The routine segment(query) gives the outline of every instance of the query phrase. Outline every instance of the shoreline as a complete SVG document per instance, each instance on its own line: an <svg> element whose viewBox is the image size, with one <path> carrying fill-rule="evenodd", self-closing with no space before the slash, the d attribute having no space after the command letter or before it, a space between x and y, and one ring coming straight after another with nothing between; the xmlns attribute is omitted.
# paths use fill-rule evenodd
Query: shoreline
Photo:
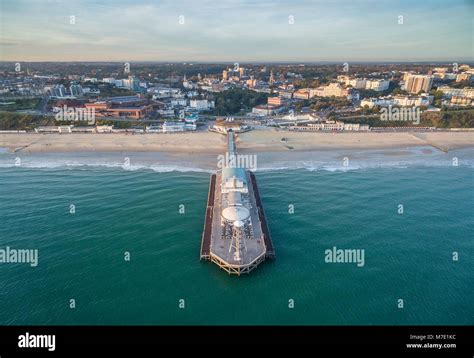
<svg viewBox="0 0 474 358"><path fill-rule="evenodd" d="M375 137L368 133L356 134L322 134L306 133L302 136L298 133L289 138L289 142L280 142L282 131L269 135L263 131L252 136L262 137L256 140L257 146L252 142L255 138L243 136L237 140L238 154L252 159L250 169L258 171L289 169L325 170L334 171L386 167L402 168L424 166L441 166L452 167L454 158L459 165L474 168L474 146L468 137L460 142L457 134L453 136L442 133L442 139L430 136L424 140L414 136L387 135L376 133ZM124 136L86 134L76 135L75 141L63 151L57 150L65 147L63 142L71 139L70 135L46 135L48 141L60 137L61 146L54 146L54 150L35 151L35 146L16 152L2 151L0 145L0 168L9 168L19 166L26 168L60 168L101 167L116 168L126 170L151 170L157 172L215 172L226 147L225 136L212 134L211 138L203 132L190 134L164 135L150 134L147 138L142 135L134 135L132 142L147 140L153 142L144 147L136 147L126 143L119 146L113 142L111 146L96 145L91 138L100 139L107 137L112 141L122 140ZM447 153L438 147L449 144L451 149ZM289 143L296 147L291 150L285 147ZM82 136L86 142L76 142ZM157 137L161 137L161 142L155 143ZM433 133L420 133L426 136ZM451 144L457 139L456 146ZM340 139L329 142L334 138ZM108 150L112 147L117 150Z"/></svg>
<svg viewBox="0 0 474 358"><path fill-rule="evenodd" d="M60 134L12 133L0 133L0 148L11 153L71 153L94 152L162 152L179 155L213 154L221 154L225 151L226 141L223 135L205 131L179 133L128 134L120 133L94 134L82 133ZM315 132L307 133L293 132L270 129L268 130L255 130L237 135L237 144L239 153L328 151L335 150L365 150L388 149L430 146L439 151L474 147L474 132L402 132L398 133L378 132L355 132L349 133ZM280 141L283 137L287 141Z"/></svg>

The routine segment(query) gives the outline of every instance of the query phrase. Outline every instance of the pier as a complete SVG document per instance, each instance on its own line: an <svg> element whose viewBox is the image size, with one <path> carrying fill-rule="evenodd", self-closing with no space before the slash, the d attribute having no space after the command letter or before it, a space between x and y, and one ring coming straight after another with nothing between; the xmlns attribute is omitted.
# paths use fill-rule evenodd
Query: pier
<svg viewBox="0 0 474 358"><path fill-rule="evenodd" d="M254 174L250 172L250 177L253 188L255 195L258 212L260 223L261 221L262 233L266 248L266 257L270 259L275 259L275 253L268 226L265 215L259 192L255 176Z"/></svg>
<svg viewBox="0 0 474 358"><path fill-rule="evenodd" d="M275 258L275 252L264 211L255 175L251 171L244 168L232 166L229 161L222 169L211 175L206 212L201 244L200 259L211 261L229 274L240 275L244 273L249 273L265 260ZM231 130L228 134L227 153L229 157L236 156L237 152L235 142L234 134Z"/></svg>

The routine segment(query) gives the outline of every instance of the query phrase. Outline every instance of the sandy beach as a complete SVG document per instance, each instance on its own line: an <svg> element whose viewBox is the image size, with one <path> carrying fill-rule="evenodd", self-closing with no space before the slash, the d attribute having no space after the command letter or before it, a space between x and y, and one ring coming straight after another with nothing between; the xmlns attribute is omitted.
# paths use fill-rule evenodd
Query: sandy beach
<svg viewBox="0 0 474 358"><path fill-rule="evenodd" d="M32 133L10 134L0 133L0 148L6 148L9 152L24 153L98 152L164 152L180 154L212 154L221 153L225 150L226 140L225 136L209 132L192 132L168 134L157 133L151 134L127 134L123 133L103 134L40 134ZM349 133L301 133L270 129L266 130L257 130L237 135L238 151L243 153L258 152L268 152L326 150L338 150L388 149L421 146L432 146L439 149L456 149L474 146L474 132L435 132L413 133L377 133L373 132Z"/></svg>

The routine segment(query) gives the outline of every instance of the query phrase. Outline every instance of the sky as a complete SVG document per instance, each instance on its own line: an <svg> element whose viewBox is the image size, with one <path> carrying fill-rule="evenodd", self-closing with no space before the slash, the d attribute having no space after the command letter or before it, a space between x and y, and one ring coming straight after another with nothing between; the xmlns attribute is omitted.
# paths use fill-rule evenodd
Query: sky
<svg viewBox="0 0 474 358"><path fill-rule="evenodd" d="M105 61L254 62L371 61L474 61L474 0L263 0L101 0L0 0L0 61Z"/></svg>

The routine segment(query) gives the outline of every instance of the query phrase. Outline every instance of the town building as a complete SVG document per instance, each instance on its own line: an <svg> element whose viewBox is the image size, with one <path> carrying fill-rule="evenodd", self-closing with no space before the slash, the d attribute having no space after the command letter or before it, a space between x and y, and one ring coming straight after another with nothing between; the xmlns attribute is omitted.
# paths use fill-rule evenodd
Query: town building
<svg viewBox="0 0 474 358"><path fill-rule="evenodd" d="M72 131L73 125L65 125L63 126L44 126L36 127L35 130L36 133L58 133L62 134L63 133L72 133Z"/></svg>
<svg viewBox="0 0 474 358"><path fill-rule="evenodd" d="M172 99L170 103L172 107L176 107L183 106L183 107L187 105L187 100L184 98L180 98L176 99Z"/></svg>
<svg viewBox="0 0 474 358"><path fill-rule="evenodd" d="M363 99L360 103L360 107L364 107L366 106L369 108L394 106L409 107L418 106L416 107L425 106L429 106L433 100L433 96L428 96L424 95L418 96L410 96L399 95L395 96L390 96L374 98L367 98Z"/></svg>
<svg viewBox="0 0 474 358"><path fill-rule="evenodd" d="M268 106L269 105L279 106L283 104L282 98L280 97L275 97L271 96L273 97L268 97L267 102Z"/></svg>
<svg viewBox="0 0 474 358"><path fill-rule="evenodd" d="M322 86L317 88L310 91L311 97L333 97L331 96L338 97L347 97L349 94L349 90L345 88L339 83L331 83L326 86Z"/></svg>
<svg viewBox="0 0 474 358"><path fill-rule="evenodd" d="M464 97L452 96L451 98L443 102L443 105L445 105L449 107L469 107L474 106L474 99L466 97Z"/></svg>
<svg viewBox="0 0 474 358"><path fill-rule="evenodd" d="M308 88L303 88L305 89L300 89L294 92L293 94L293 98L296 99L301 99L306 100L310 98L310 89Z"/></svg>
<svg viewBox="0 0 474 358"><path fill-rule="evenodd" d="M201 111L209 110L215 107L215 102L211 100L203 99L191 99L190 102L189 106L198 110Z"/></svg>
<svg viewBox="0 0 474 358"><path fill-rule="evenodd" d="M452 88L448 86L441 86L437 88L437 90L443 92L443 95L449 98L454 97L452 96L458 97L462 97L474 99L474 87L466 87L461 89L457 88Z"/></svg>
<svg viewBox="0 0 474 358"><path fill-rule="evenodd" d="M253 113L259 116L269 116L274 115L283 111L286 108L283 106L278 106L270 105L266 104L268 105L261 105L257 106L252 109L252 113Z"/></svg>
<svg viewBox="0 0 474 358"><path fill-rule="evenodd" d="M165 133L177 132L190 131L195 131L196 129L196 125L194 124L190 124L183 122L166 122L163 124L162 131Z"/></svg>
<svg viewBox="0 0 474 358"><path fill-rule="evenodd" d="M64 85L60 84L62 85L57 85L53 87L47 88L46 91L53 97L59 98L63 97L67 97L68 95L67 91Z"/></svg>
<svg viewBox="0 0 474 358"><path fill-rule="evenodd" d="M302 125L293 125L288 127L289 130L294 131L366 131L370 130L369 125L363 124L358 124L345 123L341 121L326 121L322 122L310 123Z"/></svg>
<svg viewBox="0 0 474 358"><path fill-rule="evenodd" d="M246 81L246 83L249 88L253 88L256 87L257 83L257 80L252 77Z"/></svg>
<svg viewBox="0 0 474 358"><path fill-rule="evenodd" d="M153 109L153 105L148 101L137 96L125 96L123 97L115 97L91 103L87 103L83 106L87 108L94 108L96 118L97 117L103 117L118 118L123 117L127 118L140 119L151 113Z"/></svg>
<svg viewBox="0 0 474 358"><path fill-rule="evenodd" d="M140 92L140 81L135 77L131 75L128 75L130 76L126 79L123 79L122 82L122 87L130 90L136 92Z"/></svg>
<svg viewBox="0 0 474 358"><path fill-rule="evenodd" d="M83 94L83 90L81 85L77 84L72 84L70 87L70 91L71 95L77 97L81 97Z"/></svg>
<svg viewBox="0 0 474 358"><path fill-rule="evenodd" d="M379 91L383 91L388 89L390 84L390 80L380 79L353 78L349 76L345 75L341 75L337 77L337 81L349 87L349 86L355 89L363 89Z"/></svg>
<svg viewBox="0 0 474 358"><path fill-rule="evenodd" d="M390 81L381 79L374 79L372 80L367 80L366 82L365 89L370 90L378 91L379 92L387 90L389 87Z"/></svg>
<svg viewBox="0 0 474 358"><path fill-rule="evenodd" d="M235 120L231 117L232 118L217 118L216 123L211 126L209 126L208 130L215 132L225 134L231 130L236 133L238 133L248 131L251 129L250 126L246 125L240 120Z"/></svg>
<svg viewBox="0 0 474 358"><path fill-rule="evenodd" d="M306 121L317 121L321 119L315 115L311 113L305 113L297 114L291 113L282 117L283 120Z"/></svg>
<svg viewBox="0 0 474 358"><path fill-rule="evenodd" d="M292 99L293 95L293 91L289 90L283 90L278 92L279 97L280 97L287 100Z"/></svg>
<svg viewBox="0 0 474 358"><path fill-rule="evenodd" d="M471 80L473 74L466 72L463 73L457 74L456 78L456 82L469 81Z"/></svg>
<svg viewBox="0 0 474 358"><path fill-rule="evenodd" d="M417 94L421 91L422 92L428 93L431 89L433 82L433 76L429 75L423 75L413 74L407 73L404 78L405 78L405 82L403 88L405 90L410 93Z"/></svg>

